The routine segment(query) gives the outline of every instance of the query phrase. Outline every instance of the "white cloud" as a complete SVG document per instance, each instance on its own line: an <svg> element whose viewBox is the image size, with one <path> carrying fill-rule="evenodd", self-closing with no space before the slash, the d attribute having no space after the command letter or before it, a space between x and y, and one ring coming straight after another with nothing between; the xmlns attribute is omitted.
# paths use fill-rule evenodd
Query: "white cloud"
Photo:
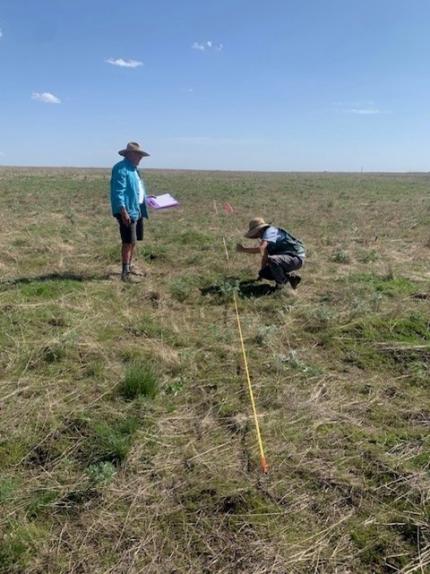
<svg viewBox="0 0 430 574"><path fill-rule="evenodd" d="M209 40L202 43L198 42L194 42L192 45L192 48L199 51L207 51L211 50L220 51L223 49L223 44L219 43L216 43L211 40Z"/></svg>
<svg viewBox="0 0 430 574"><path fill-rule="evenodd" d="M343 113L353 114L358 115L373 115L390 114L391 111L381 109L377 107L376 103L372 101L350 102L338 102L333 102L333 106Z"/></svg>
<svg viewBox="0 0 430 574"><path fill-rule="evenodd" d="M203 44L196 42L194 42L192 46L193 49L201 51L205 51L206 50L206 46Z"/></svg>
<svg viewBox="0 0 430 574"><path fill-rule="evenodd" d="M0 30L0 39L3 35L3 33L1 27Z"/></svg>
<svg viewBox="0 0 430 574"><path fill-rule="evenodd" d="M349 113L363 115L375 115L379 114L388 113L381 110L374 108L351 108L353 109L345 110L345 111Z"/></svg>
<svg viewBox="0 0 430 574"><path fill-rule="evenodd" d="M34 100L49 104L57 104L61 103L61 101L58 97L51 93L47 92L40 93L38 92L33 92L31 97Z"/></svg>
<svg viewBox="0 0 430 574"><path fill-rule="evenodd" d="M116 58L116 59L112 58L108 58L108 59L104 61L109 64L121 67L131 68L135 68L143 65L143 62L131 59Z"/></svg>

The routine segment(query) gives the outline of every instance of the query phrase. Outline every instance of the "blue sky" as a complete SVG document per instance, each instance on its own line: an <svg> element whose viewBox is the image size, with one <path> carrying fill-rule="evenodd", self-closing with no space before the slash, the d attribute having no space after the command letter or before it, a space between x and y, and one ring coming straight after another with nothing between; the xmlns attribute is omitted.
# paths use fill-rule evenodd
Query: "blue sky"
<svg viewBox="0 0 430 574"><path fill-rule="evenodd" d="M28 0L24 2L0 1L0 165L110 166L120 158L116 152L132 139L139 142L152 154L142 165L155 168L236 169L248 170L429 171L430 3L426 0L268 0L151 0Z"/></svg>

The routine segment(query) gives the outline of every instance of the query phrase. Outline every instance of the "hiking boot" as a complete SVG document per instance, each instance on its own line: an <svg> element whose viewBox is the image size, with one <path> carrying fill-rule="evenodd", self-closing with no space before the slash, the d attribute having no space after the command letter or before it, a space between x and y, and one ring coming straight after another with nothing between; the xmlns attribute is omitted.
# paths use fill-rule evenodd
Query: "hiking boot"
<svg viewBox="0 0 430 574"><path fill-rule="evenodd" d="M291 286L293 290L297 289L297 287L301 281L301 277L298 275L290 275L289 277L289 281Z"/></svg>

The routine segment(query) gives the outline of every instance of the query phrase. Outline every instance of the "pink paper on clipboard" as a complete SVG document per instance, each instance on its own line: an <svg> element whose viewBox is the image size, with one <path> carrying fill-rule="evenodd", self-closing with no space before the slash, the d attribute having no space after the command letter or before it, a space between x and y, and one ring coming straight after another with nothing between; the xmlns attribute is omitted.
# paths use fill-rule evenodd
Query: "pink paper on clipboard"
<svg viewBox="0 0 430 574"><path fill-rule="evenodd" d="M148 196L146 199L147 206L148 205L154 209L164 209L178 206L180 204L171 194L168 193L157 196Z"/></svg>

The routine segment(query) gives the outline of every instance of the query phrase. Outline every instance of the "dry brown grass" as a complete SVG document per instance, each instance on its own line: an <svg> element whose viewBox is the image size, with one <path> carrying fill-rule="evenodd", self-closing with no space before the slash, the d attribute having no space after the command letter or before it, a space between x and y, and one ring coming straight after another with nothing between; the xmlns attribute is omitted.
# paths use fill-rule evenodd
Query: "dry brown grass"
<svg viewBox="0 0 430 574"><path fill-rule="evenodd" d="M170 191L182 201L180 209L152 215L142 253L149 274L140 285L123 286L118 279L118 234L107 207L108 172L99 170L0 169L0 409L0 509L0 573L56 573L299 573L426 572L430 566L429 489L429 359L428 298L430 273L428 263L428 177L417 175L256 174L201 172L147 172L150 193ZM225 263L221 238L224 233L231 249L255 214L282 224L304 239L309 252L299 292L238 299L270 471L266 477L259 472L256 443L227 278L247 279L255 275L257 260L234 257L229 267ZM154 399L124 400L117 389L134 361L148 362L157 374L160 391ZM213 201L230 201L236 209L233 217L214 212ZM201 288L216 285L222 293L202 295Z"/></svg>

